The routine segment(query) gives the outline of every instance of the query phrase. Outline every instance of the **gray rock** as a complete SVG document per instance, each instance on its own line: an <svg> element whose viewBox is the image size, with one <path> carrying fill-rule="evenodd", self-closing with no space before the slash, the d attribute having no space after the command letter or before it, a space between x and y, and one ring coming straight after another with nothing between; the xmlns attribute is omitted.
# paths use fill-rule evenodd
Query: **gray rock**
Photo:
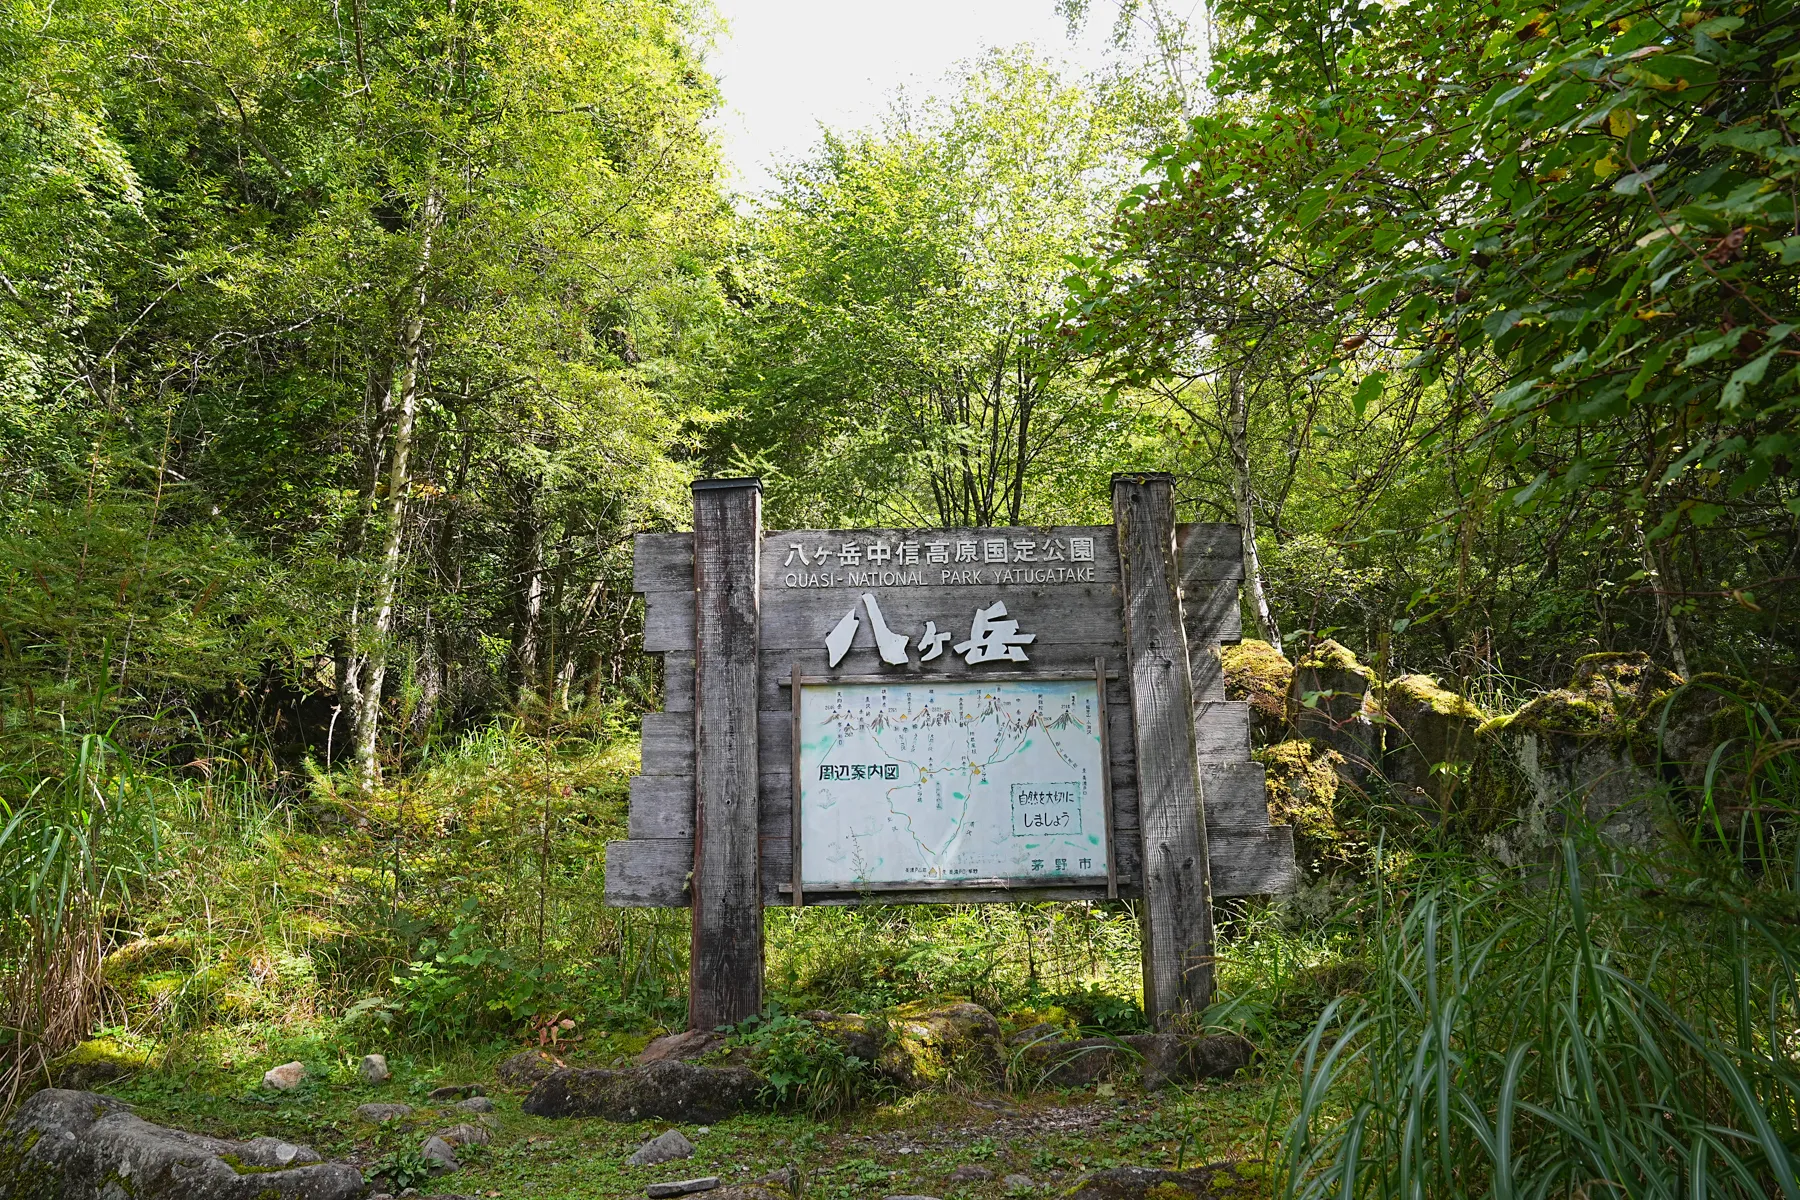
<svg viewBox="0 0 1800 1200"><path fill-rule="evenodd" d="M883 1200L939 1200L939 1198L927 1196L908 1194L894 1194L894 1195L883 1196Z"/></svg>
<svg viewBox="0 0 1800 1200"><path fill-rule="evenodd" d="M1174 1034L1130 1035L1122 1040L1143 1055L1142 1070L1143 1087L1151 1091L1169 1084L1228 1078L1249 1065L1254 1055L1255 1047L1247 1038L1231 1034L1212 1035L1198 1038L1183 1038Z"/></svg>
<svg viewBox="0 0 1800 1200"><path fill-rule="evenodd" d="M378 1124L385 1121L404 1118L412 1115L413 1109L408 1105L401 1103L370 1102L359 1106L355 1111L357 1116L364 1121Z"/></svg>
<svg viewBox="0 0 1800 1200"><path fill-rule="evenodd" d="M511 1087L528 1088L540 1082L555 1071L567 1067L563 1061L544 1051L538 1050L525 1050L506 1059L496 1069L496 1076L502 1084Z"/></svg>
<svg viewBox="0 0 1800 1200"><path fill-rule="evenodd" d="M1006 1175L1002 1180L1002 1186L1009 1191L1024 1191L1035 1187L1035 1182L1030 1176L1018 1173Z"/></svg>
<svg viewBox="0 0 1800 1200"><path fill-rule="evenodd" d="M594 1116L623 1123L647 1119L701 1123L719 1122L756 1103L764 1081L746 1068L711 1068L667 1060L625 1070L560 1069L537 1085L523 1103L522 1111L529 1115L551 1117Z"/></svg>
<svg viewBox="0 0 1800 1200"><path fill-rule="evenodd" d="M478 1084L463 1084L440 1087L428 1093L427 1098L434 1101L450 1101L461 1100L468 1097L485 1095L485 1088Z"/></svg>
<svg viewBox="0 0 1800 1200"><path fill-rule="evenodd" d="M1061 1039L1063 1032L1062 1027L1049 1022L1041 1022L1015 1032L1006 1038L1006 1044L1010 1046L1027 1046L1051 1043Z"/></svg>
<svg viewBox="0 0 1800 1200"><path fill-rule="evenodd" d="M47 1088L26 1099L0 1136L0 1195L9 1200L113 1200L128 1193L135 1200L352 1200L364 1193L361 1173L348 1164L323 1161L311 1148L269 1137L240 1142L211 1138L157 1126L137 1117L125 1103L99 1094Z"/></svg>
<svg viewBox="0 0 1800 1200"><path fill-rule="evenodd" d="M290 1090L300 1085L307 1077L307 1068L301 1063L296 1061L281 1065L268 1070L263 1077L263 1086L278 1090Z"/></svg>
<svg viewBox="0 0 1800 1200"><path fill-rule="evenodd" d="M653 1183L646 1187L646 1194L653 1200L659 1200L712 1190L719 1186L721 1180L716 1175L685 1180Z"/></svg>
<svg viewBox="0 0 1800 1200"><path fill-rule="evenodd" d="M455 1156L454 1147L442 1138L434 1135L425 1139L420 1148L420 1153L423 1157L436 1160L442 1170L454 1171L460 1168L460 1164Z"/></svg>
<svg viewBox="0 0 1800 1200"><path fill-rule="evenodd" d="M799 1185L799 1173L796 1167L789 1165L763 1175L752 1181L754 1185L770 1187L789 1193L796 1193Z"/></svg>
<svg viewBox="0 0 1800 1200"><path fill-rule="evenodd" d="M458 1110L471 1113L490 1113L495 1110L495 1106L491 1099L484 1096L476 1096L459 1102L455 1106Z"/></svg>
<svg viewBox="0 0 1800 1200"><path fill-rule="evenodd" d="M994 1178L994 1172L989 1168L976 1164L962 1164L951 1172L947 1178L950 1183L966 1183L983 1182Z"/></svg>
<svg viewBox="0 0 1800 1200"><path fill-rule="evenodd" d="M492 1142L492 1133L483 1126L460 1123L437 1132L433 1136L444 1141L453 1147L469 1145L486 1145Z"/></svg>
<svg viewBox="0 0 1800 1200"><path fill-rule="evenodd" d="M391 1073L385 1056L380 1054L370 1054L363 1057L358 1068L358 1074L361 1081L367 1084L378 1084L391 1079Z"/></svg>
<svg viewBox="0 0 1800 1200"><path fill-rule="evenodd" d="M686 1061L699 1058L726 1040L725 1035L710 1030L688 1030L683 1032L668 1035L651 1041L635 1059L636 1065L643 1066L654 1062L667 1060Z"/></svg>
<svg viewBox="0 0 1800 1200"><path fill-rule="evenodd" d="M652 1165L691 1157L695 1151L693 1144L678 1130L670 1129L643 1144L627 1160L627 1164L637 1166Z"/></svg>

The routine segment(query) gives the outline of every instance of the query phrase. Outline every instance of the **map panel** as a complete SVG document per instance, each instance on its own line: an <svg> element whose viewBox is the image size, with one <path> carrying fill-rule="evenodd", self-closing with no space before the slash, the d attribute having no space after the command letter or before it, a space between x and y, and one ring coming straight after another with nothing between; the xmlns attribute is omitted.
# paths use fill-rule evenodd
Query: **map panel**
<svg viewBox="0 0 1800 1200"><path fill-rule="evenodd" d="M809 889L852 888L863 885L933 887L991 880L1037 881L1047 885L1106 877L1107 853L1100 701L1096 680L1088 679L965 682L815 683L802 685L799 743L802 885Z"/></svg>

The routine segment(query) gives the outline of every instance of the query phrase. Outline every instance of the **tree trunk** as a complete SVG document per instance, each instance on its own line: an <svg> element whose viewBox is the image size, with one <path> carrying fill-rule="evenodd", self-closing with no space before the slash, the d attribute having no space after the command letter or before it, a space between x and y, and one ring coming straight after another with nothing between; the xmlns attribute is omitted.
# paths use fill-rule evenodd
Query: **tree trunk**
<svg viewBox="0 0 1800 1200"><path fill-rule="evenodd" d="M539 480L529 476L517 476L514 480L512 639L507 671L509 688L516 702L521 702L539 687L542 652L542 619L544 597L543 530L538 511Z"/></svg>
<svg viewBox="0 0 1800 1200"><path fill-rule="evenodd" d="M1226 425L1231 461L1233 498L1242 538L1245 583L1258 636L1280 649L1280 633L1268 601L1256 538L1253 485L1248 440L1248 403L1243 382L1243 367L1238 367L1229 376L1228 418Z"/></svg>
<svg viewBox="0 0 1800 1200"><path fill-rule="evenodd" d="M434 188L427 193L421 215L422 238L417 282L409 311L401 323L397 357L399 368L394 381L393 425L389 436L390 454L383 507L384 535L372 600L355 641L362 658L354 711L359 793L366 799L372 794L380 775L377 754L382 692L387 667L390 635L402 565L407 495L410 487L410 458L417 415L419 378L424 349L424 325L433 237L442 216L442 198Z"/></svg>
<svg viewBox="0 0 1800 1200"><path fill-rule="evenodd" d="M1669 593L1676 586L1670 573L1665 573L1647 541L1640 531L1639 544L1642 565L1655 597L1659 616L1677 672L1685 679L1692 677L1673 607L1673 601Z"/></svg>

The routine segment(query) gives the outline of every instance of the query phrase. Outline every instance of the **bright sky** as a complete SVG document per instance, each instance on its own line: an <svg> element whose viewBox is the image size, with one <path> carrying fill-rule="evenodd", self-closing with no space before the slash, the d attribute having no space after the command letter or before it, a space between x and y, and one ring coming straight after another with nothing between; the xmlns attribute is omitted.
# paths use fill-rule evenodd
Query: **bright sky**
<svg viewBox="0 0 1800 1200"><path fill-rule="evenodd" d="M709 65L720 80L726 108L716 122L739 189L756 192L772 183L768 168L777 160L800 156L816 141L818 125L844 130L870 124L899 86L922 93L934 92L951 66L994 45L1011 46L1026 42L1082 68L1096 66L1102 61L1109 8L1100 4L1079 44L1071 43L1053 0L911 0L900 4L861 0L716 0L727 25Z"/></svg>

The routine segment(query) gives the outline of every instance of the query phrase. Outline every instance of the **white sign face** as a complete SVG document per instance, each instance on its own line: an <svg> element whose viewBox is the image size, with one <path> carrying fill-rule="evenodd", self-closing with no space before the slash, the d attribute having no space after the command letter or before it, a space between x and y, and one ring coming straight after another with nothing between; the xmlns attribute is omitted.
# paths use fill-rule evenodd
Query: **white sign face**
<svg viewBox="0 0 1800 1200"><path fill-rule="evenodd" d="M1039 881L1047 885L1106 878L1108 852L1098 683L1089 679L1069 680L803 684L799 725L802 887L851 890L863 885L939 887L980 880Z"/></svg>

